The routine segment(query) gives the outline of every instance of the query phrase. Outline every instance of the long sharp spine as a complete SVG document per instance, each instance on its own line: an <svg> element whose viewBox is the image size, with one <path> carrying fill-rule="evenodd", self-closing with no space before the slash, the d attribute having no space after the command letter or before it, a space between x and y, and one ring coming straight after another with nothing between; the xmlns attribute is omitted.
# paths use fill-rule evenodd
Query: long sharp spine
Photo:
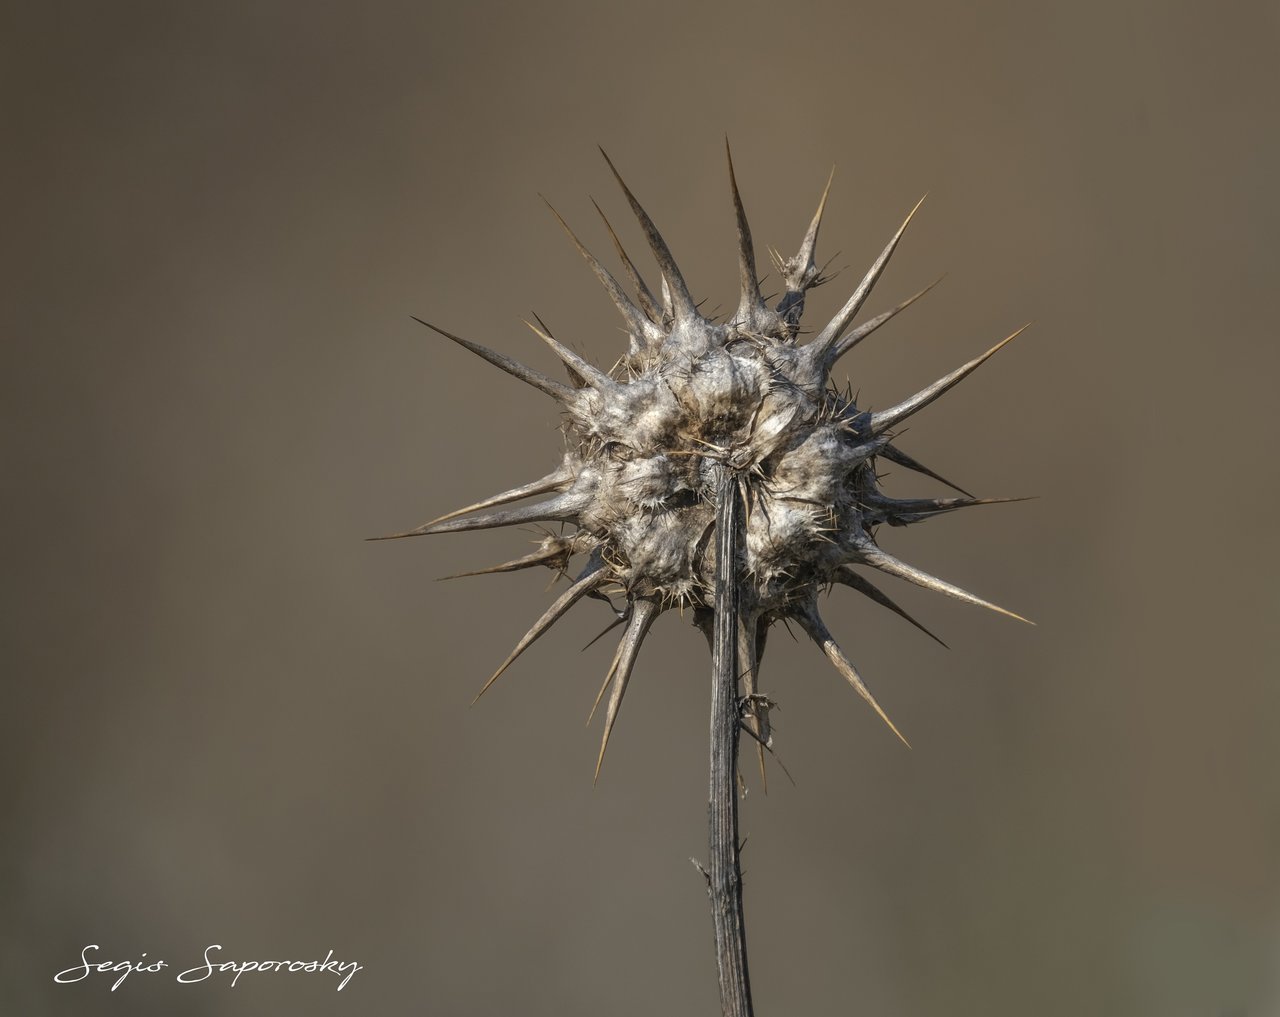
<svg viewBox="0 0 1280 1017"><path fill-rule="evenodd" d="M868 540L858 546L859 562L922 587L945 595L972 605L984 608L1028 624L1035 624L1024 617L985 600L963 589L902 561L884 551L879 546Z"/></svg>
<svg viewBox="0 0 1280 1017"><path fill-rule="evenodd" d="M586 379L574 369L572 365L564 362L564 367L572 385L576 389L581 389L587 387L588 383ZM533 312L533 317L542 331L546 334L554 337L553 332L536 312Z"/></svg>
<svg viewBox="0 0 1280 1017"><path fill-rule="evenodd" d="M792 339L796 334L804 309L806 291L822 282L815 260L816 244L835 170L833 166L828 178L815 213L806 232L797 255L789 261L774 253L774 260L784 279L786 290L776 309L777 313L782 316Z"/></svg>
<svg viewBox="0 0 1280 1017"><path fill-rule="evenodd" d="M894 515L905 514L920 514L933 515L945 513L964 508L984 505L1005 504L1031 500L1029 497L963 498L919 499L902 499L890 498L879 495L863 496L863 503L871 507Z"/></svg>
<svg viewBox="0 0 1280 1017"><path fill-rule="evenodd" d="M987 351L896 406L871 414L870 426L873 432L882 433L930 404L974 371L1029 327L1029 323L1023 326Z"/></svg>
<svg viewBox="0 0 1280 1017"><path fill-rule="evenodd" d="M557 210L544 197L544 201L574 245L604 287L632 333L650 342L660 340L662 335L661 330L634 305L612 275L582 243Z"/></svg>
<svg viewBox="0 0 1280 1017"><path fill-rule="evenodd" d="M606 391L616 387L617 383L605 373L565 346L537 326L527 321L523 322L555 352L560 359L586 381L590 385L600 391Z"/></svg>
<svg viewBox="0 0 1280 1017"><path fill-rule="evenodd" d="M892 462L908 470L922 474L968 497L974 497L972 493L950 481L893 445L885 445L878 454Z"/></svg>
<svg viewBox="0 0 1280 1017"><path fill-rule="evenodd" d="M572 480L572 475L564 466L537 480L443 515L423 525L427 527L465 515L531 496L565 488Z"/></svg>
<svg viewBox="0 0 1280 1017"><path fill-rule="evenodd" d="M924 200L923 196L907 217L863 278L842 309L805 349L806 356L811 371L818 372L824 380L832 362L837 343L860 309L888 263L912 218Z"/></svg>
<svg viewBox="0 0 1280 1017"><path fill-rule="evenodd" d="M553 543L527 555L489 567L462 572L440 577L439 582L460 578L510 572L539 566L556 567L562 571L571 554L571 545L565 544Z"/></svg>
<svg viewBox="0 0 1280 1017"><path fill-rule="evenodd" d="M834 581L851 588L898 615L945 648L949 648L947 644L873 584L847 567L835 573Z"/></svg>
<svg viewBox="0 0 1280 1017"><path fill-rule="evenodd" d="M413 320L447 338L511 375L540 390L563 404L567 404L572 401L574 394L572 389L511 358L472 341L461 338L415 316L411 316Z"/></svg>
<svg viewBox="0 0 1280 1017"><path fill-rule="evenodd" d="M533 522L557 521L562 522L576 522L585 502L569 492L558 497L536 504L515 509L437 523L429 523L406 532L369 538L371 540L382 540L510 526Z"/></svg>
<svg viewBox="0 0 1280 1017"><path fill-rule="evenodd" d="M607 709L602 740L596 765L593 783L598 780L609 739L641 645L658 611L657 604L651 600L641 599L635 602L630 622L615 656L613 685Z"/></svg>
<svg viewBox="0 0 1280 1017"><path fill-rule="evenodd" d="M493 684L528 647L539 638L581 598L606 580L609 575L609 568L594 556L582 574L548 609L532 626L501 665L482 687L472 703L477 702Z"/></svg>
<svg viewBox="0 0 1280 1017"><path fill-rule="evenodd" d="M808 604L794 615L801 625L824 653L836 669L867 702L896 736L910 749L910 744L885 713L839 645L826 627L813 604Z"/></svg>
<svg viewBox="0 0 1280 1017"><path fill-rule="evenodd" d="M626 184L604 149L600 148L601 153L613 174L643 230L669 290L673 311L676 318L682 320L697 320L700 316L683 277L667 244L649 216Z"/></svg>
<svg viewBox="0 0 1280 1017"><path fill-rule="evenodd" d="M636 293L637 299L649 320L660 326L662 322L662 313L658 302L631 260L607 217L599 205L593 199L592 203L603 222L611 238L617 254L623 265L629 281Z"/></svg>
<svg viewBox="0 0 1280 1017"><path fill-rule="evenodd" d="M941 281L941 277L889 310L871 319L845 335L837 344L829 359L833 363L852 349L860 342L925 295Z"/></svg>
<svg viewBox="0 0 1280 1017"><path fill-rule="evenodd" d="M727 163L737 227L740 289L740 300L734 320L749 327L754 327L765 307L759 288L751 232L736 180L731 151L727 136L725 142Z"/></svg>

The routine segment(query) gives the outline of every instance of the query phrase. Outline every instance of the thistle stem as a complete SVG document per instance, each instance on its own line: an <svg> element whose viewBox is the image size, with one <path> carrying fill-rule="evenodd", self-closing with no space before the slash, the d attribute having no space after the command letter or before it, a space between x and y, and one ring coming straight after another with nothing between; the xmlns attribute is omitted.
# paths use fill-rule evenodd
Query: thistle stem
<svg viewBox="0 0 1280 1017"><path fill-rule="evenodd" d="M738 560L745 525L736 473L723 467L717 480L717 564L712 646L712 703L710 729L709 846L708 887L711 900L720 993L723 1017L752 1017L743 910L738 828L738 762L740 716L738 686L744 661L754 657L754 638L746 638L747 631L754 633L755 625L745 626L744 599Z"/></svg>

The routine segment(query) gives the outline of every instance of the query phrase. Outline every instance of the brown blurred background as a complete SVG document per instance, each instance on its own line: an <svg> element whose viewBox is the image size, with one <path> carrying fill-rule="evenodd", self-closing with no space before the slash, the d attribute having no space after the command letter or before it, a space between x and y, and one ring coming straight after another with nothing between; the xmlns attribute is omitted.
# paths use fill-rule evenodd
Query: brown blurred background
<svg viewBox="0 0 1280 1017"><path fill-rule="evenodd" d="M850 267L811 300L810 321L833 312L920 193L931 194L868 308L875 313L947 271L946 283L841 365L873 406L902 398L1033 318L1031 332L914 423L904 447L977 493L1042 496L885 535L891 550L1038 620L1033 629L903 586L889 589L952 644L949 653L847 591L833 593L827 618L915 748L901 747L814 651L777 633L764 666L792 788L776 771L766 798L753 781L743 816L751 963L759 1014L1258 1016L1280 1014L1280 842L1275 428L1279 17L1273 4L619 4L555 2L548 6L398 3L10 4L4 16L6 599L0 1011L6 1015L697 1015L717 1013L707 900L689 857L703 857L708 656L699 634L669 615L642 655L598 788L590 783L599 730L582 727L611 645L577 651L608 619L590 603L538 644L474 710L476 688L547 602L545 572L437 584L434 577L523 554L521 531L364 543L545 472L560 454L552 404L408 320L416 313L552 371L550 357L518 322L532 310L602 364L623 344L611 306L536 197L545 192L602 256L610 251L586 196L600 198L639 256L642 246L594 146L605 145L666 233L698 295L731 306L736 272L721 137L729 132L758 246L794 251L831 164L839 166L819 251ZM366 965L341 995L326 976L245 976L238 987L173 983L214 942L233 959L337 957ZM112 959L166 958L167 973L55 987L88 942ZM898 470L894 494L934 490Z"/></svg>

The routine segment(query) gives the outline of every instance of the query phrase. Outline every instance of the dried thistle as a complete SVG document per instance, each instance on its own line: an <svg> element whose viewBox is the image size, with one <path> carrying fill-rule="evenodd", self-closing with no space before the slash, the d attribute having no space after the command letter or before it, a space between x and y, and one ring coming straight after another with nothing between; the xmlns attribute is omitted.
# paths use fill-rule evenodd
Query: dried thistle
<svg viewBox="0 0 1280 1017"><path fill-rule="evenodd" d="M641 646L659 613L687 607L713 648L711 863L706 872L713 901L724 1013L750 1013L737 855L736 772L739 728L757 743L762 768L771 740L768 699L761 691L758 666L771 626L795 620L888 726L901 737L819 615L818 596L835 584L846 585L928 631L857 570L866 567L1015 618L1021 617L889 555L874 540L878 525L911 525L963 507L1018 499L976 499L893 445L895 428L965 378L1023 330L895 406L869 413L832 386L829 375L840 357L927 292L927 288L872 319L851 327L919 205L914 207L839 312L808 343L797 342L807 292L826 281L814 255L830 180L795 257L771 255L786 292L772 309L761 294L752 240L730 159L729 176L737 225L740 298L736 310L723 322L702 315L665 241L605 154L661 272L657 293L646 284L599 208L634 296L585 248L557 212L551 210L614 301L631 338L628 351L611 370L601 370L556 340L542 323L528 325L566 366L567 385L486 347L420 322L557 401L564 418L565 450L560 464L545 476L393 536L404 537L535 523L568 523L570 531L548 532L535 552L464 576L544 566L573 579L480 689L481 696L529 646L584 597L625 600L614 625L626 625L595 704L609 691L596 778ZM962 497L896 499L880 491L876 467L878 458L926 475L957 491ZM522 508L497 508L536 495L552 496Z"/></svg>

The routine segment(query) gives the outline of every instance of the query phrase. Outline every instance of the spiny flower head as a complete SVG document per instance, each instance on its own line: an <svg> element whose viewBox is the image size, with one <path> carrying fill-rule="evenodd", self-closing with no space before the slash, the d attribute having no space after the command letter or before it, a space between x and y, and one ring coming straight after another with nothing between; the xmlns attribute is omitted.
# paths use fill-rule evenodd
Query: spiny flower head
<svg viewBox="0 0 1280 1017"><path fill-rule="evenodd" d="M835 584L847 585L917 624L855 568L862 565L1001 613L1012 614L888 554L874 540L879 524L908 525L966 506L1010 500L964 497L895 499L880 491L875 464L881 458L953 486L894 445L894 428L968 375L1018 333L903 402L875 412L860 411L850 393L836 391L829 378L836 361L929 289L854 327L853 323L915 213L913 209L839 312L809 342L798 342L807 291L826 281L814 258L826 190L795 257L773 259L786 291L772 308L760 293L752 240L730 159L729 176L737 226L740 297L736 310L723 322L703 317L664 239L614 167L609 164L661 270L657 295L646 283L605 220L631 290L630 294L551 209L617 306L630 337L629 348L612 370L602 370L556 340L541 322L529 326L566 366L569 382L563 384L501 354L435 327L429 327L553 398L563 411L565 448L560 464L544 477L436 519L398 537L534 523L566 523L571 529L548 533L535 552L470 575L544 566L573 577L571 583L518 644L480 692L484 692L522 652L583 597L624 597L615 624L626 626L596 705L612 684L600 754L601 761L642 641L659 613L674 607L690 608L695 622L709 634L716 570L714 491L720 470L733 471L746 509L739 596L754 626L756 663L772 624L794 619L896 732L818 614L818 595ZM745 669L744 725L766 747L770 701L758 693L757 666ZM537 494L551 497L525 507L494 509ZM570 571L575 556L586 561Z"/></svg>

